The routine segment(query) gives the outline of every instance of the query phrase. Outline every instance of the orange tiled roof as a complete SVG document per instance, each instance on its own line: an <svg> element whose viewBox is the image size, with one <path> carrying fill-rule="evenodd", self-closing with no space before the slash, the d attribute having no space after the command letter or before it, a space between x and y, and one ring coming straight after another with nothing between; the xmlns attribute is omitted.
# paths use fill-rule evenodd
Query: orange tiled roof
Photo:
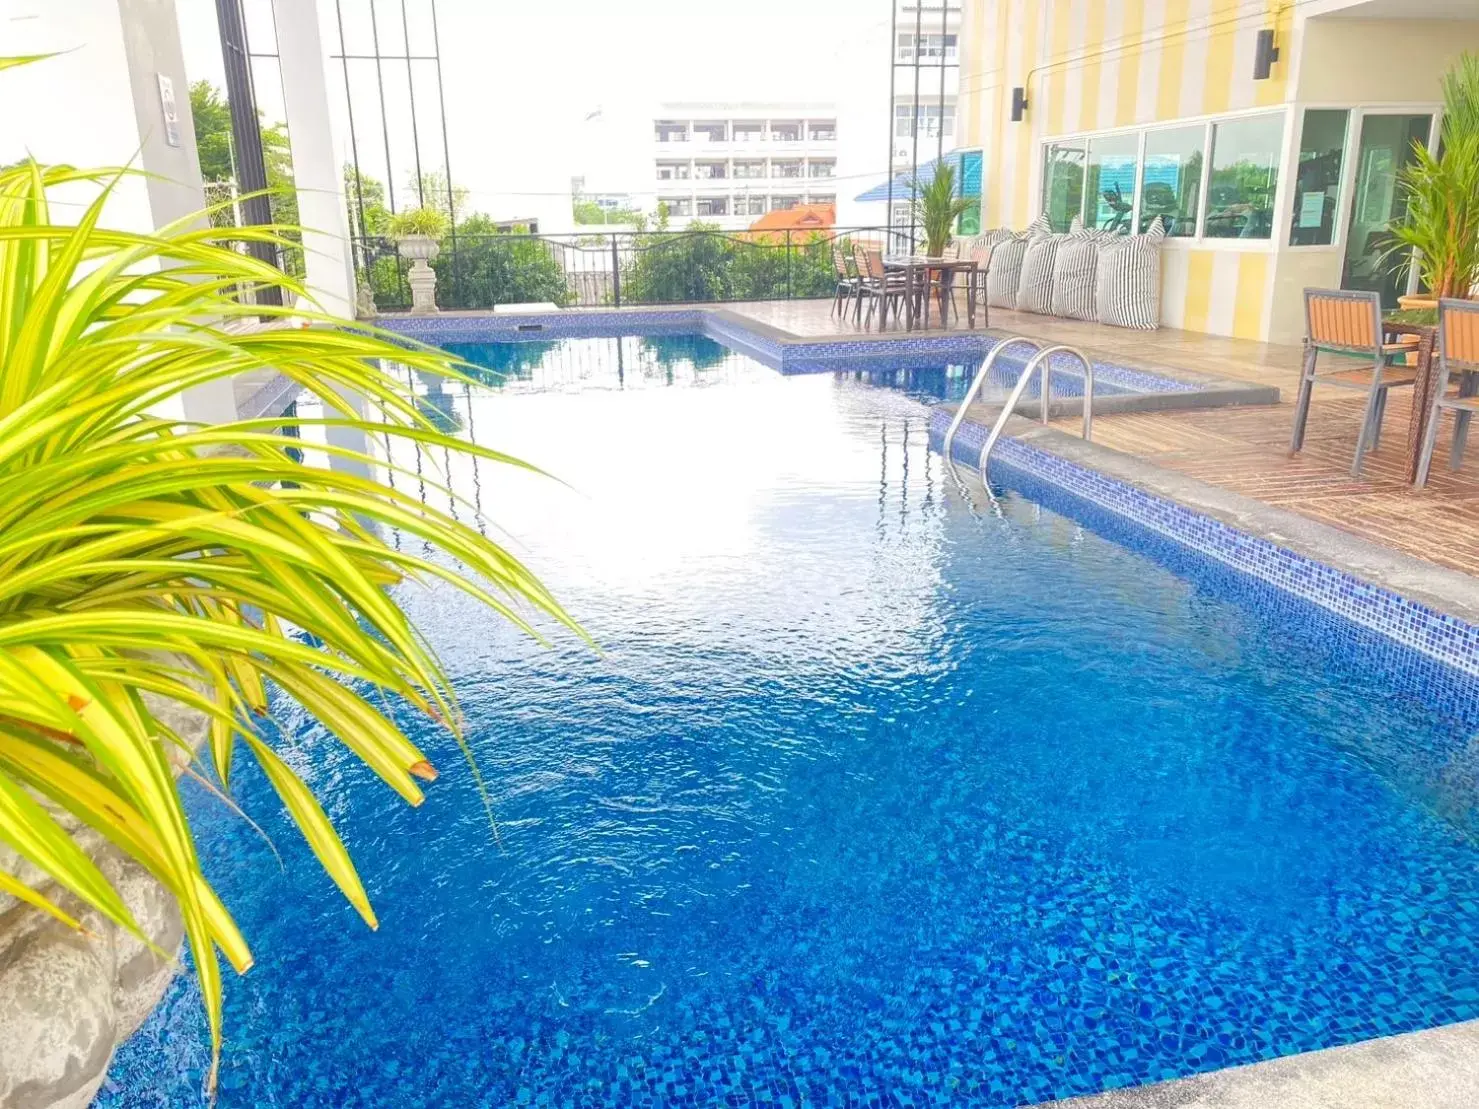
<svg viewBox="0 0 1479 1109"><path fill-rule="evenodd" d="M833 227L836 221L836 208L834 204L804 204L788 209L772 211L763 215L749 227L751 231L817 230Z"/></svg>

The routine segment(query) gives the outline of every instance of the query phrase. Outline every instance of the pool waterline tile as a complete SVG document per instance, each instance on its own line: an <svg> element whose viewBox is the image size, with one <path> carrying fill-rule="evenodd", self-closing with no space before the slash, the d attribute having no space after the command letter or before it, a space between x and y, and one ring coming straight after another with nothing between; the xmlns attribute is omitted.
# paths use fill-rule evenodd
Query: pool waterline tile
<svg viewBox="0 0 1479 1109"><path fill-rule="evenodd" d="M888 368L902 358L977 363L1003 340L987 332L915 336L901 334L844 340L779 339L724 313L700 308L621 310L508 315L454 314L423 316L385 316L375 321L384 328L423 342L509 341L698 332L784 373L827 372L842 369ZM1094 361L1095 380L1118 392L1149 393L1196 393L1203 385L1116 362ZM1052 362L1055 381L1083 378L1072 356L1059 355ZM1022 369L1031 352L1015 353L1001 359L1003 369ZM1082 395L1082 386L1064 395Z"/></svg>

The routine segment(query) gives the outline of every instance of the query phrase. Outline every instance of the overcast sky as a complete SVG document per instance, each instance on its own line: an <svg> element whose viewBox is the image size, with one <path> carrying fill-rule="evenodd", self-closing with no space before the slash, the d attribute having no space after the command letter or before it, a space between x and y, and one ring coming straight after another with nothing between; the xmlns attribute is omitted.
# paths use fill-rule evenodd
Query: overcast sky
<svg viewBox="0 0 1479 1109"><path fill-rule="evenodd" d="M568 193L570 175L583 174L593 190L636 191L651 187L650 121L660 101L725 100L863 102L876 104L878 168L883 161L887 82L888 0L437 0L437 12L453 177L472 192L475 205L491 210L545 193ZM367 62L351 77L362 167L401 186L409 174L410 122L405 83L385 89L386 113L391 132L391 170L386 172L373 69ZM177 0L189 74L223 84L214 0ZM440 127L429 66L417 68L415 90L423 170L441 166ZM364 33L369 0L342 0L347 40ZM280 96L257 66L258 96L266 115L280 114ZM399 0L375 0L381 29L400 20ZM253 50L261 50L261 18L249 7ZM342 105L334 104L340 143L348 148ZM407 0L413 24L428 0ZM333 20L334 0L319 0L322 15ZM330 94L342 96L342 68ZM267 0L245 0L266 12Z"/></svg>

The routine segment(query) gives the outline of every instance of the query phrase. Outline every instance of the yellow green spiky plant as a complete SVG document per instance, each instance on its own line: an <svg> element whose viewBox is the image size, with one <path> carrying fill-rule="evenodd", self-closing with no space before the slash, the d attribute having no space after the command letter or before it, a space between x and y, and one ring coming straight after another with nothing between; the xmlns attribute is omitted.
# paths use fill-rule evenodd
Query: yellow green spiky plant
<svg viewBox="0 0 1479 1109"><path fill-rule="evenodd" d="M0 888L77 928L76 901L143 938L116 891L36 797L44 798L93 828L148 870L178 901L207 1013L215 1065L221 1040L222 974L217 952L240 973L253 962L247 943L204 876L169 759L184 741L151 707L161 697L209 716L208 763L229 791L233 753L242 747L258 762L327 872L371 927L376 917L349 857L313 794L251 725L274 687L309 711L409 804L423 799L417 780L436 777L426 757L375 704L396 697L462 736L445 674L386 588L408 578L441 579L529 631L536 617L575 626L529 570L478 531L351 467L306 464L296 458L276 419L197 426L157 415L187 390L269 367L323 400L325 417L297 423L344 426L519 466L513 458L438 434L379 359L458 378L456 361L432 349L404 349L385 337L298 309L264 309L235 299L240 286L275 286L301 305L308 293L271 266L230 248L225 237L279 241L281 229L210 229L202 219L139 235L103 227L104 202L122 175L26 163L0 172L0 837L77 901L0 873ZM440 547L466 574L395 548L379 537L394 529ZM97 200L71 220L60 218L47 193L60 185L97 189ZM266 314L313 326L230 327ZM375 460L343 447L322 450L364 466ZM344 395L364 397L364 415L344 402Z"/></svg>

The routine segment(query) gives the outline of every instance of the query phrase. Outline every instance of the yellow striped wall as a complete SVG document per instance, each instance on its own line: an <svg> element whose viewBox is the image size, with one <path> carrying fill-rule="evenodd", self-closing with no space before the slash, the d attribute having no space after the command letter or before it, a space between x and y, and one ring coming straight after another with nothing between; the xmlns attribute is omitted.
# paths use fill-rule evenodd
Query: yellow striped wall
<svg viewBox="0 0 1479 1109"><path fill-rule="evenodd" d="M1037 211L1039 143L1058 135L1173 120L1285 103L1290 94L1292 6L1285 0L965 0L959 108L962 146L980 146L985 153L984 224L1023 227ZM1250 338L1266 336L1275 268L1272 241L1266 251L1171 247L1165 249L1162 318L1164 325ZM1275 27L1282 52L1269 81L1251 79L1257 30ZM1025 122L1010 122L1011 87L1026 86L1030 104Z"/></svg>

